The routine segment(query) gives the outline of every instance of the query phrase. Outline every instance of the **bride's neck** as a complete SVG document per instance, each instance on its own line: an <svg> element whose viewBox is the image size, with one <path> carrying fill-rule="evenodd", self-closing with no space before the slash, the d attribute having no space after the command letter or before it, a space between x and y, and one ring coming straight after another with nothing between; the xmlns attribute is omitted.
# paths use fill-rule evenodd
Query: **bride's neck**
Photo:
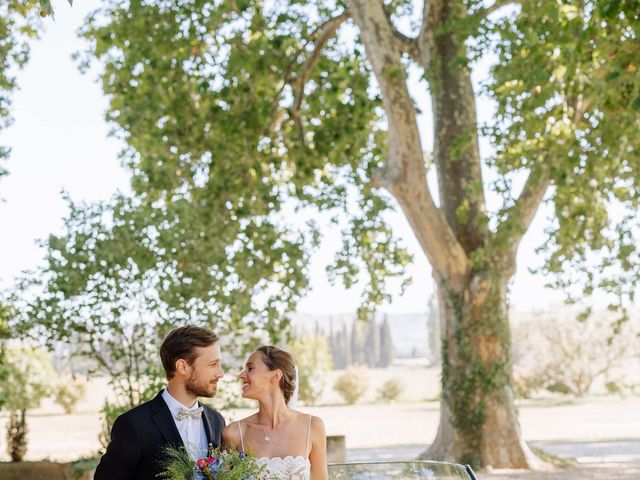
<svg viewBox="0 0 640 480"><path fill-rule="evenodd" d="M281 424L286 422L291 416L291 411L287 406L281 397L276 397L263 400L259 402L258 423L262 425L269 425L273 430Z"/></svg>

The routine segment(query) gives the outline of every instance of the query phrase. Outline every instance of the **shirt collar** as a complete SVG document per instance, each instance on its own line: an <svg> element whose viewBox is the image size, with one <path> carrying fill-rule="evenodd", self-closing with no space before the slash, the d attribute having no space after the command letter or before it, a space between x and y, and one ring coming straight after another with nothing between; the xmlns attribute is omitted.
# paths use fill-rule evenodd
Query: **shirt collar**
<svg viewBox="0 0 640 480"><path fill-rule="evenodd" d="M187 407L171 396L167 389L164 389L162 393L162 397L169 408L174 418L175 418L180 410L183 409L190 411L196 410L199 406L199 402L197 400L192 407Z"/></svg>

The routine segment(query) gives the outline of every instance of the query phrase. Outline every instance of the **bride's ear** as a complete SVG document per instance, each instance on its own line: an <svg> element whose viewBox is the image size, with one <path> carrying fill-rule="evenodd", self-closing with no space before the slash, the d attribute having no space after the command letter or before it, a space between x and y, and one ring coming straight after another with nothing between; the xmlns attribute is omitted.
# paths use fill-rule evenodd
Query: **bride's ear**
<svg viewBox="0 0 640 480"><path fill-rule="evenodd" d="M283 376L283 374L282 370L278 369L277 369L272 372L272 376L271 378L273 383L275 383L279 384L280 381Z"/></svg>

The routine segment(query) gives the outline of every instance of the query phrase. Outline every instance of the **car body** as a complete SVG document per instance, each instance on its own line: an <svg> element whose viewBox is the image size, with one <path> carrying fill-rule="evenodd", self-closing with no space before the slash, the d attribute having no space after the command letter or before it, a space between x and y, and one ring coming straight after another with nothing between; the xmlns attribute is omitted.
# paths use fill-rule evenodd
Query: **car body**
<svg viewBox="0 0 640 480"><path fill-rule="evenodd" d="M471 466L445 462L427 461L419 461L380 461L339 463L329 464L329 478L333 480L478 480Z"/></svg>

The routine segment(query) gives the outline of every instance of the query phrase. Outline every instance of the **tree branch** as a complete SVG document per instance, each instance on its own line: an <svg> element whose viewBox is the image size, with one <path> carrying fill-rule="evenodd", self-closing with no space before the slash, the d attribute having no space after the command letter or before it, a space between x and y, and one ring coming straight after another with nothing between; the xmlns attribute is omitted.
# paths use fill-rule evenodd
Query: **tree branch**
<svg viewBox="0 0 640 480"><path fill-rule="evenodd" d="M497 0L494 4L488 7L482 8L476 11L473 15L477 20L481 20L487 17L491 14L503 7L510 5L521 5L525 0Z"/></svg>
<svg viewBox="0 0 640 480"><path fill-rule="evenodd" d="M416 39L405 35L398 31L394 31L394 35L400 46L401 51L406 54L412 59L418 61L420 57L419 46Z"/></svg>
<svg viewBox="0 0 640 480"><path fill-rule="evenodd" d="M416 38L412 38L398 31L391 19L391 11L388 5L383 5L383 9L389 25L392 31L395 40L401 52L408 55L412 59L418 62L420 58L419 45Z"/></svg>
<svg viewBox="0 0 640 480"><path fill-rule="evenodd" d="M301 70L292 86L295 93L294 101L289 113L298 127L303 143L305 143L304 128L300 114L300 110L304 96L304 87L320 56L322 51L329 39L333 37L340 25L350 17L346 12L341 15L332 18L320 26L318 30L318 36L311 54L304 63Z"/></svg>
<svg viewBox="0 0 640 480"><path fill-rule="evenodd" d="M514 259L520 242L530 225L545 194L550 183L550 179L544 170L540 169L531 171L521 193L514 206L507 211L507 217L498 227L495 237L498 245L507 245L507 256ZM573 122L577 125L582 121L582 117L589 107L591 102L589 98L585 99L582 94L565 100L573 107Z"/></svg>
<svg viewBox="0 0 640 480"><path fill-rule="evenodd" d="M495 234L495 245L506 247L506 252L508 258L514 260L517 250L519 244L534 218L538 208L542 201L550 183L550 179L546 173L547 172L535 171L530 172L529 176L521 193L516 202L507 212L507 218L499 225Z"/></svg>
<svg viewBox="0 0 640 480"><path fill-rule="evenodd" d="M287 110L278 106L282 93L287 85L291 84L292 77L300 55L304 52L315 37L319 36L315 43L313 51L302 67L302 71L297 80L296 85L298 84L301 77L306 74L300 89L296 89L296 97L293 104L299 104L295 110L293 107L288 112L301 130L302 139L304 142L304 130L302 130L302 123L299 118L299 111L304 93L304 86L320 55L320 51L342 23L351 17L347 11L342 14L334 17L319 25L314 31L309 34L309 39L298 50L293 57L293 60L289 66L283 80L282 85L276 94L273 100L273 105L271 109L271 123L269 126L269 132L273 135L286 117ZM309 63L313 57L313 64Z"/></svg>
<svg viewBox="0 0 640 480"><path fill-rule="evenodd" d="M364 0L349 0L350 10L357 25L371 65L381 90L388 127L388 145L384 167L376 173L373 180L380 186L385 188L397 199L433 269L436 276L453 283L460 282L468 270L468 257L440 209L436 206L426 180L426 171L422 145L417 125L417 114L414 102L408 91L406 71L401 61L403 51L394 39L393 27L389 23L381 2Z"/></svg>
<svg viewBox="0 0 640 480"><path fill-rule="evenodd" d="M285 118L284 109L278 108L278 103L286 85L291 84L295 94L294 103L288 112L290 117L293 118L301 132L302 138L304 142L304 133L300 116L300 109L304 95L304 87L320 56L322 50L330 38L332 38L340 25L350 18L348 11L328 20L317 27L309 36L309 40L296 52L284 78L282 86L274 98L274 102L272 110L272 121L269 129L271 133L275 132ZM293 73L299 57L306 49L314 38L316 38L312 52L303 65L296 79L292 82Z"/></svg>
<svg viewBox="0 0 640 480"><path fill-rule="evenodd" d="M425 69L425 74L427 74L432 62L432 53L434 50L434 35L437 30L438 21L433 13L438 7L434 4L442 0L423 0L423 6L422 19L420 29L417 38L415 39L417 55L415 61Z"/></svg>
<svg viewBox="0 0 640 480"><path fill-rule="evenodd" d="M102 366L111 376L115 376L115 372L112 370L113 366L112 362L110 362L105 358L100 350L98 350L94 342L94 337L95 338L91 332L88 332L89 338L88 342L85 342L85 345L88 345L92 355L88 357L96 360L98 364Z"/></svg>

